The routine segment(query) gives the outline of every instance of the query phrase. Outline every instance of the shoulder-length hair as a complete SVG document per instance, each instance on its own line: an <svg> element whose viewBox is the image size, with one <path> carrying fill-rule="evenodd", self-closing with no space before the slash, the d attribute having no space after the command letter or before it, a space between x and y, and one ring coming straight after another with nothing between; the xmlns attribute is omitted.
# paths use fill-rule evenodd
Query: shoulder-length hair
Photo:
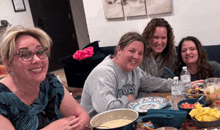
<svg viewBox="0 0 220 130"><path fill-rule="evenodd" d="M198 65L197 70L198 78L201 79L205 79L213 76L215 74L213 74L211 66L209 62L208 61L208 55L206 51L203 47L201 43L196 37L192 36L188 36L184 38L180 41L180 42L178 46L178 50L177 63L175 69L175 75L180 76L181 70L182 72L182 67L187 65L183 62L181 54L182 46L182 44L186 41L190 41L194 42L194 43L196 46L198 53L198 60L196 62L197 67Z"/></svg>
<svg viewBox="0 0 220 130"><path fill-rule="evenodd" d="M165 19L161 18L153 18L147 25L144 30L142 34L143 40L144 38L144 42L147 46L145 47L149 47L150 44L153 40L154 33L156 29L156 27L165 27L167 30L167 45L163 51L162 54L163 58L166 59L164 64L168 67L172 67L170 66L173 65L173 57L176 57L176 50L174 44L174 36L172 27L170 25ZM150 54L152 50L151 48L150 52L146 52L145 54L146 56Z"/></svg>
<svg viewBox="0 0 220 130"><path fill-rule="evenodd" d="M47 51L50 51L50 47L52 46L52 41L50 37L46 32L39 28L33 28L29 29L22 27L24 26L18 25L11 28L8 27L6 31L3 35L0 47L0 51L1 59L2 61L6 60L10 62L12 62L11 61L13 57L16 52L16 42L15 42L19 37L24 35L28 35L33 37L39 41L43 47L48 47L49 50Z"/></svg>
<svg viewBox="0 0 220 130"><path fill-rule="evenodd" d="M145 48L145 44L143 42L143 39L141 35L137 32L128 32L126 33L121 37L117 46L119 46L121 50L125 50L123 49L131 43L135 41L137 41L142 42L144 46L144 51L146 51ZM113 57L116 57L118 50L117 51L118 47L116 47L114 51L114 53Z"/></svg>

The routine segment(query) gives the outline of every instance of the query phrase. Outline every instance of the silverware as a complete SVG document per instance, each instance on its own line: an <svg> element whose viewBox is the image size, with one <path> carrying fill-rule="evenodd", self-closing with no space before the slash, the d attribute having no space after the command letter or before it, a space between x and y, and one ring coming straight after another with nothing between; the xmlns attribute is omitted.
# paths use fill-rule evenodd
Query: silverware
<svg viewBox="0 0 220 130"><path fill-rule="evenodd" d="M171 70L166 67L165 68L174 78L175 76Z"/></svg>
<svg viewBox="0 0 220 130"><path fill-rule="evenodd" d="M203 94L198 100L197 102L198 102L206 95Z"/></svg>

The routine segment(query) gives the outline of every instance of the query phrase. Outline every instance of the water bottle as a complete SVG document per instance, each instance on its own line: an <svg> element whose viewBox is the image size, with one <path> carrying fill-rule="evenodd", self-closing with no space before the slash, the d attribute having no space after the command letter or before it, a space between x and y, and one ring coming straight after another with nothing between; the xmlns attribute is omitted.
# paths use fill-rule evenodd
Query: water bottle
<svg viewBox="0 0 220 130"><path fill-rule="evenodd" d="M188 92L189 89L190 91L191 86L190 82L191 84L191 76L189 72L188 71L186 66L184 66L183 65L182 70L180 75L181 83L182 81L183 91Z"/></svg>
<svg viewBox="0 0 220 130"><path fill-rule="evenodd" d="M183 95L181 91L181 87L182 87L181 83L180 83L178 78L176 75L173 79L173 83L171 87L171 91L172 97L173 108L171 109L178 110L177 103L182 100L183 100Z"/></svg>

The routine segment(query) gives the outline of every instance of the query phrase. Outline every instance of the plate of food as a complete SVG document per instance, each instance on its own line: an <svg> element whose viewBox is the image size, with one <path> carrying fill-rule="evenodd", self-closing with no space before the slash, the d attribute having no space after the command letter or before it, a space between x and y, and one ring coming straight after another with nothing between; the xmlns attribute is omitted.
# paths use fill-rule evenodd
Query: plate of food
<svg viewBox="0 0 220 130"><path fill-rule="evenodd" d="M204 94L203 90L204 92L204 84L202 83L195 83L197 84L193 84L191 88L189 90L185 89L183 93L186 98L199 98ZM204 97L203 99L205 99Z"/></svg>
<svg viewBox="0 0 220 130"><path fill-rule="evenodd" d="M171 106L171 104L169 100L165 98L161 97L142 97L144 98L140 98L128 103L126 107L130 109L132 109L140 113L148 113L146 112L150 109L160 109L164 108L168 106Z"/></svg>

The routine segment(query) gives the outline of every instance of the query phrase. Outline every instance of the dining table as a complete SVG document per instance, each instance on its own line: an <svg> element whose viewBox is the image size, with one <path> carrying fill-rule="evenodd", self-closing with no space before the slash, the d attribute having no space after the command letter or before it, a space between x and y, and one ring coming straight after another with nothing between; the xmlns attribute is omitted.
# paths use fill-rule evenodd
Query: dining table
<svg viewBox="0 0 220 130"><path fill-rule="evenodd" d="M204 128L198 129L197 128L193 123L192 119L190 119L186 118L182 125L181 124L180 128L177 129L182 130L218 130L220 129L220 125L219 123L219 127L215 128L217 127ZM144 93L143 97L162 97L167 99L172 102L172 97L171 92L151 92L153 93L145 94ZM146 124L150 123L148 122L142 122L144 123L139 123L136 128L136 130L151 130L151 128L149 128Z"/></svg>
<svg viewBox="0 0 220 130"><path fill-rule="evenodd" d="M213 130L218 129L216 130L220 129L220 125L219 123L219 127L216 128L216 127L205 128L199 129L196 128L191 119L186 118L184 122L183 123L180 128L177 129L182 130ZM142 95L142 97L160 97L165 98L172 102L172 97L171 92L150 92L152 93L147 93ZM78 99L75 97L80 97L82 92L82 88L76 88L68 87L67 89L72 93L74 94L72 96L76 99ZM146 124L150 122L144 122L142 123L138 123L136 129L137 130L151 130L151 128L147 127ZM79 102L80 104L80 100L77 100Z"/></svg>

